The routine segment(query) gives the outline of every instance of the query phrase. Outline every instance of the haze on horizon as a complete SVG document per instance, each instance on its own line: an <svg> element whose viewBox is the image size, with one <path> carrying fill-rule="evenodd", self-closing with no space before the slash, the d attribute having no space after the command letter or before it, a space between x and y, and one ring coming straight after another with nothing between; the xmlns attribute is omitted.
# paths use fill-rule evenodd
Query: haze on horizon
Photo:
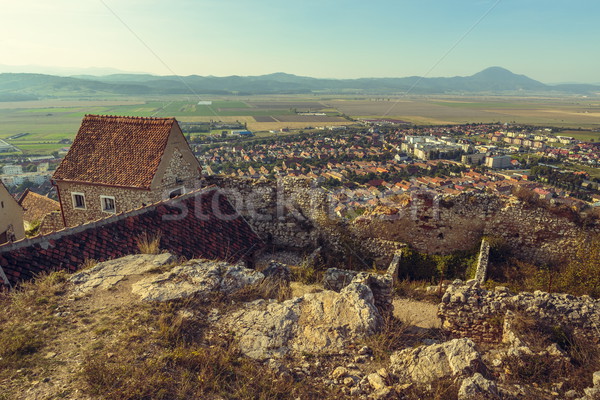
<svg viewBox="0 0 600 400"><path fill-rule="evenodd" d="M556 0L460 0L449 2L441 0L412 1L377 0L371 3L354 0L308 0L298 3L269 0L100 0L76 1L72 0L3 2L0 44L1 64L11 66L37 66L82 69L97 67L162 75L260 75L278 72L321 78L397 77L414 76L466 76L497 65L546 83L571 82L600 83L600 53L596 51L600 28L596 20L600 12L600 4L592 0L575 0L568 3Z"/></svg>

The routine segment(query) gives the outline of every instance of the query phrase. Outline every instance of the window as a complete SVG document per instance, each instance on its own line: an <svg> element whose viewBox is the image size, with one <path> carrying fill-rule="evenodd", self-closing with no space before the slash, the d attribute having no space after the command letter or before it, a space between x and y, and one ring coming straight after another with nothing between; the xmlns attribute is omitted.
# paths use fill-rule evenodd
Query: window
<svg viewBox="0 0 600 400"><path fill-rule="evenodd" d="M115 198L111 196L100 196L101 206L103 212L111 213L115 213L116 211L115 202Z"/></svg>
<svg viewBox="0 0 600 400"><path fill-rule="evenodd" d="M72 194L73 208L78 209L86 209L85 198L84 194L82 193L77 193L73 192Z"/></svg>
<svg viewBox="0 0 600 400"><path fill-rule="evenodd" d="M180 188L173 190L169 193L169 198L171 199L178 196L182 195L184 192L184 191L183 187L180 187Z"/></svg>

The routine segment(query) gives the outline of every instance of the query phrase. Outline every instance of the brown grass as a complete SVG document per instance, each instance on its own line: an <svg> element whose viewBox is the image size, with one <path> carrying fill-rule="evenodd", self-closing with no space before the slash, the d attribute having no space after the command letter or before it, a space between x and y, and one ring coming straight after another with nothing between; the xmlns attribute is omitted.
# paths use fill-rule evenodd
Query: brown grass
<svg viewBox="0 0 600 400"><path fill-rule="evenodd" d="M565 390L574 389L581 390L592 385L592 374L600 368L600 350L598 346L587 339L576 335L569 326L551 325L530 317L517 313L512 323L512 328L520 339L533 351L533 355L509 356L504 360L509 376L509 380L514 382L535 384L543 387L560 381L565 383ZM554 343L565 351L568 358L558 358L538 353Z"/></svg>
<svg viewBox="0 0 600 400"><path fill-rule="evenodd" d="M160 241L162 236L162 232L158 231L153 234L149 234L146 232L142 233L136 240L139 252L143 254L160 254Z"/></svg>

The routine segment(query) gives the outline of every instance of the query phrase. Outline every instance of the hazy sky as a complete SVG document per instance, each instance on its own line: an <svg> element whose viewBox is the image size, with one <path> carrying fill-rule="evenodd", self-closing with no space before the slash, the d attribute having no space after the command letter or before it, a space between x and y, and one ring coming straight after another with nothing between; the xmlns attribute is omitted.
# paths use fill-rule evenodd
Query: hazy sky
<svg viewBox="0 0 600 400"><path fill-rule="evenodd" d="M547 83L570 81L583 82L600 82L600 2L596 0L307 0L299 1L263 0L0 0L0 64L75 67L110 67L127 71L146 72L161 75L258 75L276 72L285 72L305 76L338 78L470 75L490 66L501 66Z"/></svg>

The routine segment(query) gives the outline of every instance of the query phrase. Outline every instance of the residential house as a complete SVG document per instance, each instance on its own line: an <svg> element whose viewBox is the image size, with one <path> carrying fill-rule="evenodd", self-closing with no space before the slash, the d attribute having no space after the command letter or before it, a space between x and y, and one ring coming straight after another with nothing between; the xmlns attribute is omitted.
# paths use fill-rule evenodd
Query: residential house
<svg viewBox="0 0 600 400"><path fill-rule="evenodd" d="M24 210L12 196L2 182L0 180L0 244L16 241L24 238L25 234L23 220L23 216Z"/></svg>
<svg viewBox="0 0 600 400"><path fill-rule="evenodd" d="M198 187L198 181L201 176L201 165L193 154L175 118L147 118L112 116L86 115L71 148L53 175L53 183L57 189L64 225L69 227L148 205L183 194Z"/></svg>
<svg viewBox="0 0 600 400"><path fill-rule="evenodd" d="M18 202L23 207L24 211L23 219L26 231L39 223L40 227L48 214L60 213L60 203L46 196L41 195L27 189L20 197ZM46 229L41 229L41 233L47 233ZM51 231L53 229L47 229Z"/></svg>

